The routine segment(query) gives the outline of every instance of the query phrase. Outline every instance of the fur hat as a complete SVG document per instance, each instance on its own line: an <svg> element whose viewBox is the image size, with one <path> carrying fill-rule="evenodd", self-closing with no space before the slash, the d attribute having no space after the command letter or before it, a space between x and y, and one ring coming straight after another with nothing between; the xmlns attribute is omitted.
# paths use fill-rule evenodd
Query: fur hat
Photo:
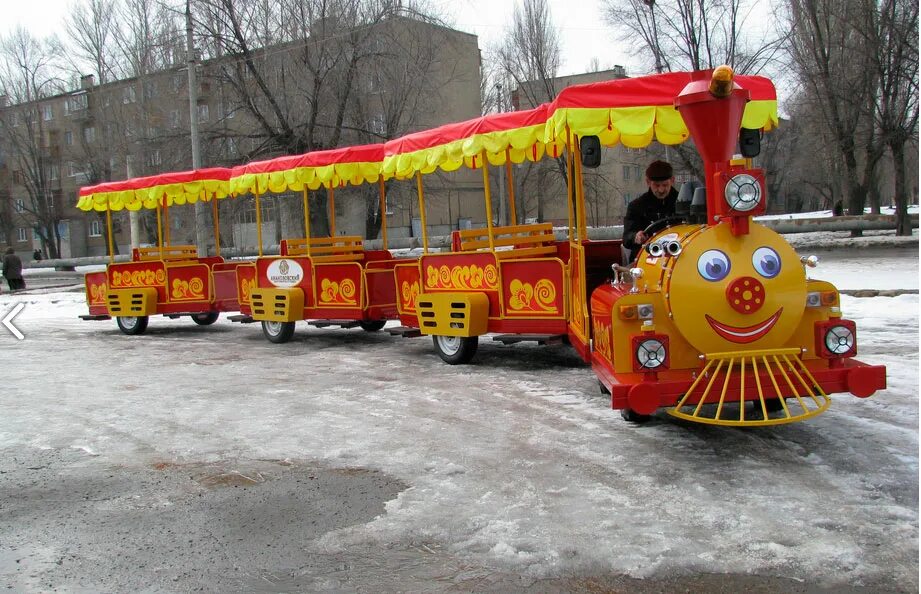
<svg viewBox="0 0 921 594"><path fill-rule="evenodd" d="M673 177L673 168L669 163L661 160L655 160L647 168L645 174L648 179L654 181L664 181Z"/></svg>

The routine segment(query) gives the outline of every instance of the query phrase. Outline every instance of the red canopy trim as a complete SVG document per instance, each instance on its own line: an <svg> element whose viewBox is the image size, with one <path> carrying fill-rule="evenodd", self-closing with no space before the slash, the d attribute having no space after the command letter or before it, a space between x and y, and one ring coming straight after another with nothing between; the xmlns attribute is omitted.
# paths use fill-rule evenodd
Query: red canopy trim
<svg viewBox="0 0 921 594"><path fill-rule="evenodd" d="M230 183L231 192L235 194L298 191L305 188L315 190L322 186L335 187L348 183L355 184L375 182L380 177L384 150L384 144L372 144L345 147L276 158L247 164L233 168Z"/></svg>
<svg viewBox="0 0 921 594"><path fill-rule="evenodd" d="M84 187L79 190L78 208L82 210L95 210L100 211L129 209L127 210L154 209L160 206L170 206L196 202L200 200L223 199L228 195L231 170L227 168L205 168L191 171L166 173L157 175L103 183Z"/></svg>

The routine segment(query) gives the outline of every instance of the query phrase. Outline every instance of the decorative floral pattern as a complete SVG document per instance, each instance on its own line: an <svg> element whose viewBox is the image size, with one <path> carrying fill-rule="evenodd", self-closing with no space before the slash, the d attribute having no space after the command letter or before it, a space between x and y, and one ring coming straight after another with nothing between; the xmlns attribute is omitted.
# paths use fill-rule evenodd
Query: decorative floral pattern
<svg viewBox="0 0 921 594"><path fill-rule="evenodd" d="M101 284L91 284L89 288L90 298L90 305L102 305L106 304L107 284L103 283Z"/></svg>
<svg viewBox="0 0 921 594"><path fill-rule="evenodd" d="M401 286L402 306L404 310L411 311L415 311L418 297L420 291L420 287L419 283L415 281L411 283L408 281L404 281Z"/></svg>
<svg viewBox="0 0 921 594"><path fill-rule="evenodd" d="M256 278L242 278L240 284L240 290L242 298L240 303L251 303L251 294L257 287Z"/></svg>
<svg viewBox="0 0 921 594"><path fill-rule="evenodd" d="M194 277L188 281L181 279L174 279L172 285L171 298L177 300L201 300L205 299L204 291L204 283L202 279L198 277Z"/></svg>
<svg viewBox="0 0 921 594"><path fill-rule="evenodd" d="M540 279L534 286L518 279L513 279L510 284L509 305L510 310L517 312L532 312L558 314L558 310L554 303L556 298L556 289L550 279Z"/></svg>
<svg viewBox="0 0 921 594"><path fill-rule="evenodd" d="M166 274L164 269L150 270L152 269L121 272L117 270L112 271L112 286L120 288L160 285L166 284Z"/></svg>
<svg viewBox="0 0 921 594"><path fill-rule="evenodd" d="M594 349L604 358L608 361L612 361L611 338L611 327L602 323L598 320L593 321L593 343Z"/></svg>
<svg viewBox="0 0 921 594"><path fill-rule="evenodd" d="M572 306L569 323L577 332L577 334L584 336L586 333L583 316L584 302L584 282L581 276L582 269L581 262L581 252L578 250L573 250L570 264L571 268L571 302Z"/></svg>
<svg viewBox="0 0 921 594"><path fill-rule="evenodd" d="M496 290L498 286L498 269L491 264L484 267L473 265L455 266L451 267L443 265L439 267L431 266L426 267L426 288L449 289L465 289Z"/></svg>
<svg viewBox="0 0 921 594"><path fill-rule="evenodd" d="M337 305L349 305L353 306L357 305L355 298L356 289L355 284L351 279L343 279L341 283L328 279L323 279L321 285L320 302L324 305L334 304Z"/></svg>

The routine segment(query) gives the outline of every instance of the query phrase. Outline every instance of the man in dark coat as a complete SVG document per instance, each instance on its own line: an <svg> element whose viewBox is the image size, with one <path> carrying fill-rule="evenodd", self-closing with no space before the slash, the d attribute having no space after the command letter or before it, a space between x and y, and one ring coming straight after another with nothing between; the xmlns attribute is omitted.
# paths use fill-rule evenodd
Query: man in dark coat
<svg viewBox="0 0 921 594"><path fill-rule="evenodd" d="M632 262L641 246L649 239L643 231L652 222L674 215L678 193L674 188L674 178L672 166L664 161L658 160L651 163L647 168L645 173L646 181L649 190L630 202L624 219L623 242L623 248L630 250L629 259Z"/></svg>
<svg viewBox="0 0 921 594"><path fill-rule="evenodd" d="M2 261L2 274L7 280L11 292L17 290L26 288L22 273L22 264L20 259L15 253L13 248L9 246Z"/></svg>

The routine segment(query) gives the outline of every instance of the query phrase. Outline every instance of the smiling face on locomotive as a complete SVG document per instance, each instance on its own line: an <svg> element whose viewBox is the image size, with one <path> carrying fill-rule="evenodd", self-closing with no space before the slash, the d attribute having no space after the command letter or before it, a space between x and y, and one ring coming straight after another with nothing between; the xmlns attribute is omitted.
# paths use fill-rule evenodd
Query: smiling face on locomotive
<svg viewBox="0 0 921 594"><path fill-rule="evenodd" d="M747 234L734 236L728 225L721 224L706 228L688 240L672 270L667 300L675 325L692 346L703 353L779 348L785 345L801 322L806 301L806 275L793 248L775 232L760 225L752 224Z"/></svg>

